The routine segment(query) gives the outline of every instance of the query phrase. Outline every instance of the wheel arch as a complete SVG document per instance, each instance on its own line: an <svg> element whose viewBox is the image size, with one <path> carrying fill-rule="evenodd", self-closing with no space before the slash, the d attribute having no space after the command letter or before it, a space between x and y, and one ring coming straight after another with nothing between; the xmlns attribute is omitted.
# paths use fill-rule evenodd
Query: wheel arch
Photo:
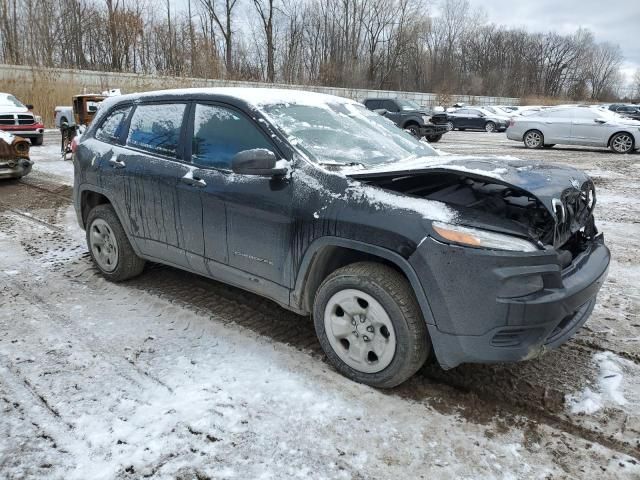
<svg viewBox="0 0 640 480"><path fill-rule="evenodd" d="M382 247L361 242L337 237L321 237L313 242L307 250L300 264L294 289L291 294L291 302L296 309L307 314L313 310L313 303L317 290L324 279L337 269L349 264L360 261L373 261L387 265L396 270L407 278L417 299L424 317L427 324L433 325L434 321L428 301L415 271L406 259L397 253Z"/></svg>
<svg viewBox="0 0 640 480"><path fill-rule="evenodd" d="M633 144L635 148L636 146L636 139L633 133L627 130L619 130L610 135L610 136L607 142L607 147L611 146L612 139L617 135L622 133L627 134L632 138Z"/></svg>
<svg viewBox="0 0 640 480"><path fill-rule="evenodd" d="M421 126L419 122L416 118L409 118L402 123L402 127L403 129L413 125L420 127Z"/></svg>

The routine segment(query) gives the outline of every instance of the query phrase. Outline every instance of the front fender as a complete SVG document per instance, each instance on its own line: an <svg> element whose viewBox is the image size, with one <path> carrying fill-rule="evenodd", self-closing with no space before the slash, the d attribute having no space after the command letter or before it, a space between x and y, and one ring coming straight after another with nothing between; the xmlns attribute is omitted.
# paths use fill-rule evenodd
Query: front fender
<svg viewBox="0 0 640 480"><path fill-rule="evenodd" d="M427 325L435 325L431 308L415 271L408 261L398 253L380 246L338 237L325 236L316 239L309 245L299 265L294 289L291 293L290 305L303 312L305 308L304 303L305 291L309 283L309 277L314 265L314 260L317 254L327 247L340 247L375 256L393 263L403 272L409 281L420 306Z"/></svg>

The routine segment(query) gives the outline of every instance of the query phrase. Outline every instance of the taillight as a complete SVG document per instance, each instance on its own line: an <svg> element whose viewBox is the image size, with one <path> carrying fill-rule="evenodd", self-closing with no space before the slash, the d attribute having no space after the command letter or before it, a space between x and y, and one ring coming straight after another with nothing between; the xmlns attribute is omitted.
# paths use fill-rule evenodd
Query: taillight
<svg viewBox="0 0 640 480"><path fill-rule="evenodd" d="M76 151L77 150L79 141L78 140L78 136L76 136L72 139L71 144L71 152L74 154Z"/></svg>

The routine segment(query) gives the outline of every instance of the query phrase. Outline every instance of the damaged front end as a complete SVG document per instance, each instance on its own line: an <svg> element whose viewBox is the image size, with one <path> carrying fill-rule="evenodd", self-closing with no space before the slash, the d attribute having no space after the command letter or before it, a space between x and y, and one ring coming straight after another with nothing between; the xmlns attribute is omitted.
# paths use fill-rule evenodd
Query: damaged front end
<svg viewBox="0 0 640 480"><path fill-rule="evenodd" d="M401 166L389 169L379 168L374 170L354 172L350 176L362 182L400 193L445 203L455 208L459 213L458 222L466 226L494 231L527 239L542 248L555 248L563 259L563 263L568 263L585 248L585 243L593 240L598 234L593 217L596 200L595 189L592 181L581 171L556 166L527 164L519 161L501 161L496 159L452 160L448 159L443 162L433 162L418 168L405 169Z"/></svg>
<svg viewBox="0 0 640 480"><path fill-rule="evenodd" d="M409 259L419 278L431 309L425 314L437 359L445 369L467 362L497 362L527 360L564 343L582 326L591 313L597 294L606 278L610 255L601 235L596 230L593 214L596 202L594 185L586 174L571 168L501 159L446 159L426 160L424 165L395 165L351 172L349 176L367 184L417 197L444 202L458 213L449 228L461 237L441 235L440 222L428 222L427 235ZM468 239L479 238L488 232L489 245L475 244Z"/></svg>
<svg viewBox="0 0 640 480"><path fill-rule="evenodd" d="M29 157L29 142L22 138L4 132L0 132L0 179L20 178L30 173L32 166L32 162Z"/></svg>

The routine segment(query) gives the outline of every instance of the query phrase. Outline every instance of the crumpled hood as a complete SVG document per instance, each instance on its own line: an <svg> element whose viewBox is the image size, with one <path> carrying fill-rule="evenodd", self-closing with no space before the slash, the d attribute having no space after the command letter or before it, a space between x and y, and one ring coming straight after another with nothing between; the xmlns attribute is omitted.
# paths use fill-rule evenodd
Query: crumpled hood
<svg viewBox="0 0 640 480"><path fill-rule="evenodd" d="M557 212L554 203L563 198L563 193L568 190L579 191L587 184L591 186L591 181L588 175L581 171L570 167L540 162L525 161L510 157L476 157L448 155L433 157L423 157L407 161L396 162L369 168L353 169L342 172L355 179L363 179L388 176L389 174L398 175L407 175L430 172L456 172L474 179L485 179L494 183L517 187L527 192L544 204L555 218Z"/></svg>

